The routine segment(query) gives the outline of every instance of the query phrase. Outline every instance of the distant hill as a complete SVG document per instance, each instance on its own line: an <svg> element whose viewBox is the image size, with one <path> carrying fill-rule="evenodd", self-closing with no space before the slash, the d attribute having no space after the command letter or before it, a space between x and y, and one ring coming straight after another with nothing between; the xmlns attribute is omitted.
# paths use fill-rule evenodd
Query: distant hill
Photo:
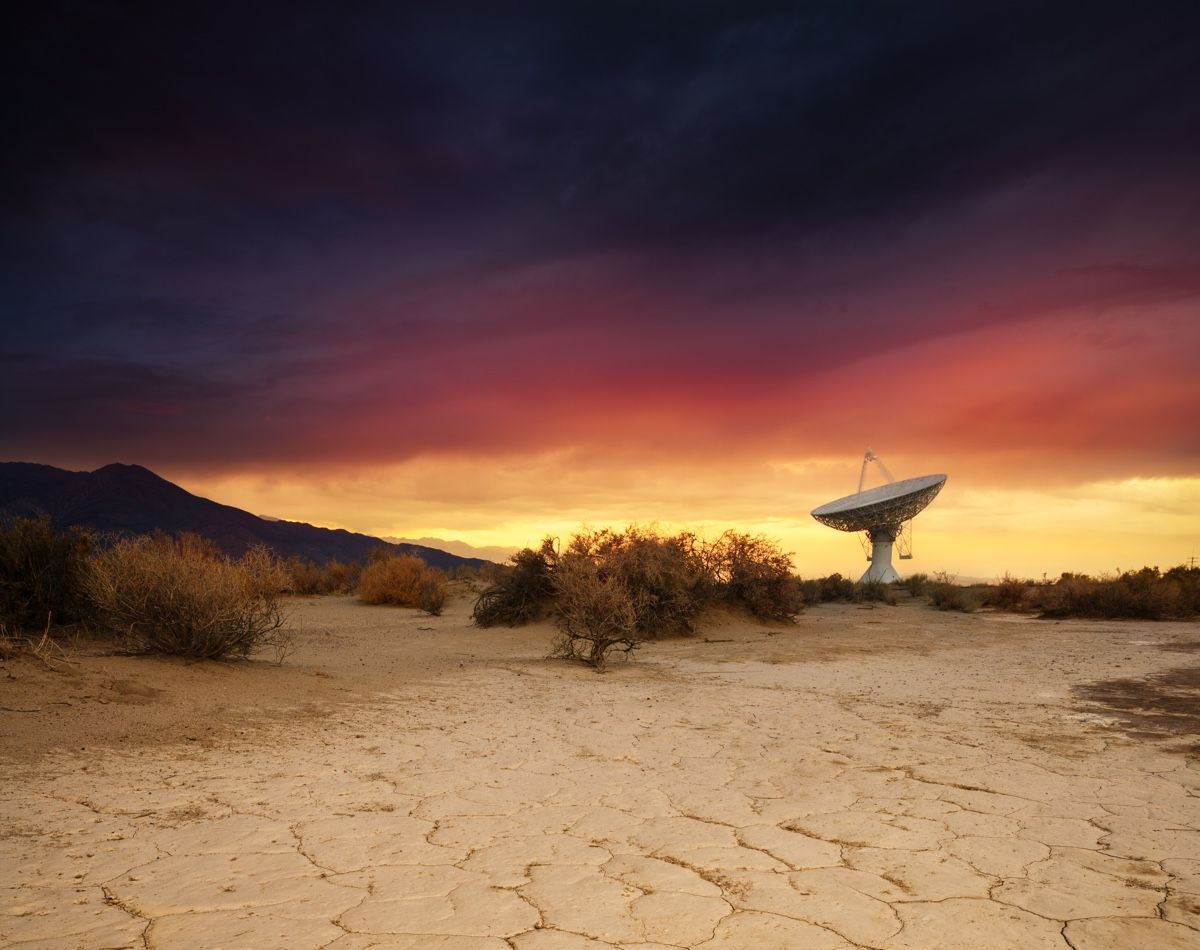
<svg viewBox="0 0 1200 950"><path fill-rule="evenodd" d="M473 546L461 541L429 537L413 538L401 538L388 536L383 539L394 544L410 544L430 547L468 558L480 558L497 563L506 563L512 555L517 552L518 548L498 546Z"/></svg>
<svg viewBox="0 0 1200 950"><path fill-rule="evenodd" d="M15 516L48 515L59 528L78 526L121 536L163 531L172 534L187 531L209 538L234 557L256 544L265 544L284 558L296 556L322 564L332 559L365 562L370 552L381 547L398 553L411 554L438 568L479 567L489 563L481 558L466 558L431 547L414 544L394 544L375 537L296 522L263 519L246 511L196 496L139 465L109 464L93 472L75 472L37 463L0 462L0 515Z"/></svg>

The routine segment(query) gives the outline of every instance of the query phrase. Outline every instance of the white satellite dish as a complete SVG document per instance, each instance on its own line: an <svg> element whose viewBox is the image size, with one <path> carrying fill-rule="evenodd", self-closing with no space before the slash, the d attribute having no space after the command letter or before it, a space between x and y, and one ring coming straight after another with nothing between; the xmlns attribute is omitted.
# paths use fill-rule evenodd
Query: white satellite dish
<svg viewBox="0 0 1200 950"><path fill-rule="evenodd" d="M810 512L817 521L836 529L849 532L865 531L871 544L870 566L859 581L891 583L900 579L892 564L892 548L905 523L925 508L941 490L947 479L946 474L932 474L893 482L887 469L869 448L864 457L858 492L829 502ZM875 461L889 478L889 483L872 489L862 490L867 463Z"/></svg>

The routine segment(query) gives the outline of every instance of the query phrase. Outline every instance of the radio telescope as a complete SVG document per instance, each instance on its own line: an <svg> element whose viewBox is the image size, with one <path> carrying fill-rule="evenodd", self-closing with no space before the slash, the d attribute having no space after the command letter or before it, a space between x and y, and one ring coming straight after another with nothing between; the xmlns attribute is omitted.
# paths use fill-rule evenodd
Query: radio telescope
<svg viewBox="0 0 1200 950"><path fill-rule="evenodd" d="M901 535L906 523L927 506L941 490L948 477L944 474L932 474L896 481L876 455L868 448L864 457L857 492L824 504L810 512L816 520L835 529L850 532L864 531L871 545L870 566L860 579L860 583L873 582L891 583L901 579L892 565L893 545ZM868 463L877 462L889 483L863 491L862 487Z"/></svg>

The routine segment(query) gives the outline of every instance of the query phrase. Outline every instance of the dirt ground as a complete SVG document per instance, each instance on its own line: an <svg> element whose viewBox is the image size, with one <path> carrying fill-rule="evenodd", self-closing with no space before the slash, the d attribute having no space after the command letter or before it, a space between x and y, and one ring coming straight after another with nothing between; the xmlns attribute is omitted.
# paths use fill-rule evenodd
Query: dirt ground
<svg viewBox="0 0 1200 950"><path fill-rule="evenodd" d="M102 644L79 643L56 672L27 657L0 666L0 945L25 948L278 948L488 950L771 948L1200 948L1200 623L1050 622L998 614L944 614L919 605L815 607L787 627L717 615L694 638L651 644L604 675L545 657L552 629L478 630L469 625L469 599L460 595L440 618L339 597L293 602L296 651L277 666L272 657L227 664L106 655Z"/></svg>

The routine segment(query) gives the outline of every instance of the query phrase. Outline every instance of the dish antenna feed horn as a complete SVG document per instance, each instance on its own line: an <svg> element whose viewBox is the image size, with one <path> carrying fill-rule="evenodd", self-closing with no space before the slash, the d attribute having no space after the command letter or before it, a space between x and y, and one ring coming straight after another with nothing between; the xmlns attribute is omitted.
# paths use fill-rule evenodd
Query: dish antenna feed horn
<svg viewBox="0 0 1200 950"><path fill-rule="evenodd" d="M850 532L864 532L870 545L869 567L860 579L860 583L873 582L891 583L900 579L892 564L893 547L900 542L902 559L911 558L910 521L932 501L941 490L947 479L946 474L934 474L896 481L881 460L868 448L864 456L857 492L824 504L810 512L816 520L835 529ZM888 480L887 484L863 491L867 465L874 461Z"/></svg>

